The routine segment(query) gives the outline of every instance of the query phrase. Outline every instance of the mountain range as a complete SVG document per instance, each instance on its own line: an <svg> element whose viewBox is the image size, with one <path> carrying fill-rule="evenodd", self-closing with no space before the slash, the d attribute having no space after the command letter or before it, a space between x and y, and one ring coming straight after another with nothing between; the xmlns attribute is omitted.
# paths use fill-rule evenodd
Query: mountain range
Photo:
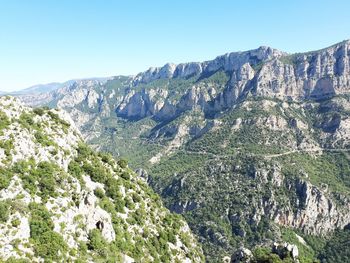
<svg viewBox="0 0 350 263"><path fill-rule="evenodd" d="M350 239L350 157L349 153L350 133L350 41L347 40L321 50L303 53L290 54L268 47L262 47L249 51L228 53L209 61L178 64L167 64L162 67L149 69L134 76L117 76L107 80L89 79L69 82L48 92L30 93L17 96L24 102L34 107L43 106L62 109L68 112L89 145L96 150L127 159L131 168L159 194L168 209L183 216L202 246L207 262L267 262L272 258L277 262L348 262L350 257L347 245Z"/></svg>

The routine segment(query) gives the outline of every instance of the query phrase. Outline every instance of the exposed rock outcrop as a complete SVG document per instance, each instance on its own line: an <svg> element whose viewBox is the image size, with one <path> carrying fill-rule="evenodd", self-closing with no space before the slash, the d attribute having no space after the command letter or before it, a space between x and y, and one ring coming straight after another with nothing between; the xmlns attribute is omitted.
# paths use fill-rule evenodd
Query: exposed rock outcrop
<svg viewBox="0 0 350 263"><path fill-rule="evenodd" d="M142 260L153 261L161 258L171 262L202 262L203 258L201 249L185 222L169 212L143 180L130 170L125 163L117 162L109 155L94 152L84 144L80 133L67 113L62 110L54 110L39 108L34 110L25 106L16 99L9 97L0 97L0 260L25 259L32 262L52 261L57 262L75 261L79 258L85 262L113 260L117 262L133 262ZM94 90L86 94L72 94L72 99L87 99L92 108L98 101L98 95ZM148 249L159 240L162 242L162 247ZM74 102L66 100L67 105ZM137 253L134 246L138 247Z"/></svg>

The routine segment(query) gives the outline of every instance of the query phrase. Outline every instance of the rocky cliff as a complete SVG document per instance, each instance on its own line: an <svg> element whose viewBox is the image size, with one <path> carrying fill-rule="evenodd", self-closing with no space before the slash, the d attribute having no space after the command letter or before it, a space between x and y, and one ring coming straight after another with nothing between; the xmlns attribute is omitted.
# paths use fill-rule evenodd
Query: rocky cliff
<svg viewBox="0 0 350 263"><path fill-rule="evenodd" d="M145 182L128 168L124 160L115 161L110 155L96 153L84 144L80 133L67 113L61 110L51 110L42 108L30 109L11 97L0 97L0 261L15 262L20 259L36 262L50 261L59 262L73 261L78 262L178 262L202 262L202 252L188 226L182 219L164 208L158 196L149 188Z"/></svg>
<svg viewBox="0 0 350 263"><path fill-rule="evenodd" d="M221 261L222 257L230 257L233 252L243 245L250 249L266 245L270 248L274 241L295 242L302 248L300 258L301 262L308 262L321 255L311 240L315 236L323 245L332 234L347 230L350 221L349 204L350 192L349 169L350 123L350 98L349 89L350 41L345 41L321 50L297 54L289 54L267 47L261 47L255 50L230 53L202 63L168 64L160 68L152 68L135 76L118 76L104 83L81 82L62 89L32 97L21 97L31 105L36 99L44 97L40 104L65 108L76 122L83 135L93 147L118 155L126 156L134 168L142 168L141 174L162 197L167 207L176 212L184 215L193 231L200 237L208 262Z"/></svg>
<svg viewBox="0 0 350 263"><path fill-rule="evenodd" d="M297 100L326 98L331 96L349 93L350 53L350 41L345 41L319 51L289 55L283 52L267 47L261 47L255 50L229 53L213 60L200 63L168 64L159 68L152 68L133 77L124 77L124 81L120 81L123 77L115 78L121 82L118 89L111 93L103 94L112 83L105 85L105 81L95 80L76 81L54 91L33 97L29 95L23 96L24 100L30 104L42 104L56 100L61 102L57 106L68 107L79 104L89 97L97 104L96 95L88 94L89 89L102 87L100 96L98 101L101 107L110 96L115 98L112 109L107 106L100 108L101 110L115 110L119 116L134 119L138 119L151 116L161 119L169 119L195 106L199 107L207 114L213 114L232 107L236 101L251 95ZM219 79L225 83L212 82L210 77L223 71L227 79ZM97 106L90 101L89 107L93 108ZM184 79L187 87L182 88ZM69 92L75 93L66 98ZM78 88L84 90L75 92Z"/></svg>

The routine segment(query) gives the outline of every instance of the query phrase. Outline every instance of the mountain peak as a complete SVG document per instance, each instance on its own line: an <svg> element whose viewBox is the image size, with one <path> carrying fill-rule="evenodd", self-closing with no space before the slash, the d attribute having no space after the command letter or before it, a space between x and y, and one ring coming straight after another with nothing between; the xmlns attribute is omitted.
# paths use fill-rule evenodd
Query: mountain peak
<svg viewBox="0 0 350 263"><path fill-rule="evenodd" d="M250 62L256 64L273 58L277 58L287 54L278 50L268 47L262 46L256 49L240 52L233 52L218 56L212 60L201 62L192 62L176 64L168 63L161 67L150 67L147 71L137 74L134 78L134 84L141 83L147 83L157 79L186 78L203 73L207 74L211 74L211 73L221 69L225 71L230 71L237 69L245 63Z"/></svg>

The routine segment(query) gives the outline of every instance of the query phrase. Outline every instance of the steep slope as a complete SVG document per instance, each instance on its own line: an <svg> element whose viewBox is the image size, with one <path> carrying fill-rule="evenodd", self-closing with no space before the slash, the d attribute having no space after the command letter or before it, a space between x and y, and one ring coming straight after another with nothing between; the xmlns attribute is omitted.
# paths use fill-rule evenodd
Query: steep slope
<svg viewBox="0 0 350 263"><path fill-rule="evenodd" d="M335 240L346 235L350 219L349 145L350 141L350 41L345 41L319 51L291 55L268 47L261 47L255 50L230 53L202 63L168 64L160 68L152 68L133 77L118 76L104 84L80 83L66 90L62 89L46 95L51 97L45 104L65 108L78 124L84 136L91 145L104 151L127 157L134 168L142 168L139 172L162 197L167 207L185 216L192 230L200 237L208 262L220 261L225 256L230 257L241 245L253 250L261 246L272 247L274 241L284 241L299 245L299 261L310 262L317 257L328 263L327 255L322 254L323 245L332 244L331 236Z"/></svg>
<svg viewBox="0 0 350 263"><path fill-rule="evenodd" d="M202 262L202 253L187 225L181 218L164 208L158 196L150 189L146 183L128 168L126 162L121 159L117 162L109 155L96 153L84 144L80 134L67 114L60 110L50 110L42 108L33 109L26 107L13 97L0 97L0 259L11 262L20 258L31 262L48 261L65 262L69 261L86 262Z"/></svg>

